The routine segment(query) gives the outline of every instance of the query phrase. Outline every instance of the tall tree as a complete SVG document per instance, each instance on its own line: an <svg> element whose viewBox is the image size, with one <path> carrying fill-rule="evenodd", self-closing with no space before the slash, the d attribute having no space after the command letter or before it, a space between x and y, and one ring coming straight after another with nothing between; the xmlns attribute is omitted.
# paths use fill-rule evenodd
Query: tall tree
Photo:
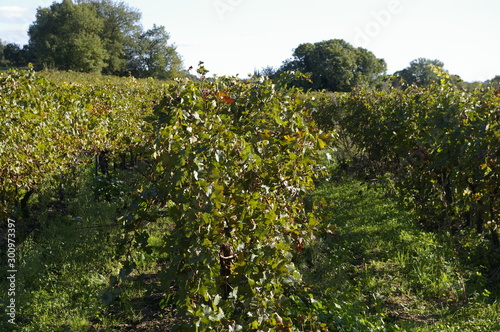
<svg viewBox="0 0 500 332"><path fill-rule="evenodd" d="M151 29L144 32L139 22L141 15L137 10L129 7L123 2L115 3L111 0L80 0L76 4L69 0L64 0L60 3L53 3L49 8L38 8L35 22L29 28L30 41L29 46L39 63L46 67L87 72L97 72L120 75L131 73L140 77L168 78L180 75L181 61L174 46L168 44L169 35L163 26L155 26Z"/></svg>
<svg viewBox="0 0 500 332"><path fill-rule="evenodd" d="M4 66L6 65L4 55L5 44L4 43L1 38L0 41L0 66Z"/></svg>
<svg viewBox="0 0 500 332"><path fill-rule="evenodd" d="M101 39L100 34L104 27L104 22L98 15L94 7L87 4L76 5L70 0L64 0L60 3L54 3L48 8L38 8L36 16L36 20L30 27L28 33L30 37L29 47L36 55L37 60L46 67L53 67L61 69L89 72L101 72L105 65L107 54Z"/></svg>
<svg viewBox="0 0 500 332"><path fill-rule="evenodd" d="M419 58L410 62L410 66L393 74L405 83L409 85L414 84L421 86L425 86L430 84L439 80L438 75L433 68L435 67L444 68L444 63L437 59L433 60L424 58Z"/></svg>
<svg viewBox="0 0 500 332"><path fill-rule="evenodd" d="M129 62L130 71L134 76L141 77L156 77L162 79L167 79L179 76L181 69L182 62L176 51L175 46L169 45L168 41L170 37L163 26L152 25L153 27L141 34L138 38L137 45Z"/></svg>
<svg viewBox="0 0 500 332"><path fill-rule="evenodd" d="M362 48L355 48L344 40L336 39L311 44L311 43L300 44L294 51L293 58L285 61L279 71L295 70L311 74L312 83L302 82L297 82L297 84L306 88L317 89L324 89L332 91L351 91L354 87L363 86L369 87L374 85L386 70L386 64L384 60L376 58L372 52Z"/></svg>
<svg viewBox="0 0 500 332"><path fill-rule="evenodd" d="M27 53L25 49L21 48L21 46L17 44L13 43L9 43L4 46L3 47L3 57L6 64L10 66L22 66L27 64Z"/></svg>
<svg viewBox="0 0 500 332"><path fill-rule="evenodd" d="M110 0L93 1L86 1L95 7L98 14L104 22L104 26L100 36L108 55L105 61L106 65L103 72L107 74L126 74L127 62L136 47L137 39L142 32L140 21L142 15L138 10L130 7L125 2L114 2Z"/></svg>

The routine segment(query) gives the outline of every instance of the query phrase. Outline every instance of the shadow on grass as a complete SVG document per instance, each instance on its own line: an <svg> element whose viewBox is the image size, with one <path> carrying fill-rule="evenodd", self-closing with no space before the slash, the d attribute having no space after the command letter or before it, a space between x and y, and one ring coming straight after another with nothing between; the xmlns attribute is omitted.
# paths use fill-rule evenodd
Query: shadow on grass
<svg viewBox="0 0 500 332"><path fill-rule="evenodd" d="M179 322L179 318L174 307L170 306L162 307L161 303L166 295L165 291L161 288L157 273L145 273L132 276L124 283L120 285L121 293L114 303L110 305L107 314L114 316L113 323L103 325L96 322L89 331L171 331Z"/></svg>

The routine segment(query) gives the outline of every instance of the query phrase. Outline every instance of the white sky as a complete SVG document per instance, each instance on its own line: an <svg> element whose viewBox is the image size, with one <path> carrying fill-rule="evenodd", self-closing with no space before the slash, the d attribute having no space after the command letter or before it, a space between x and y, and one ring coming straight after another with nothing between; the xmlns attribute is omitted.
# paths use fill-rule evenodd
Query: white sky
<svg viewBox="0 0 500 332"><path fill-rule="evenodd" d="M356 47L361 46L371 51L379 58L384 58L388 65L388 74L409 66L410 61L420 57L442 60L450 73L460 75L465 81L486 80L500 74L500 0L301 0L124 0L142 13L142 23L145 29L150 28L153 24L164 25L184 62L185 67L196 66L201 59L211 74L245 76L257 69L269 66L279 67L283 61L292 56L293 49L302 43L342 38ZM36 8L49 6L53 0L2 0L0 4L0 39L25 45L28 40L26 31L35 18Z"/></svg>

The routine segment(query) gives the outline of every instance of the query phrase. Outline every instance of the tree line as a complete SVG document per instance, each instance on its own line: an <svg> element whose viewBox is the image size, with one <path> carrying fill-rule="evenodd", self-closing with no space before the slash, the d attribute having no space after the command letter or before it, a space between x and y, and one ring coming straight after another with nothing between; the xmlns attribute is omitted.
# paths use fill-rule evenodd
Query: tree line
<svg viewBox="0 0 500 332"><path fill-rule="evenodd" d="M387 74L387 65L384 59L378 58L370 51L360 47L355 47L341 39L332 39L315 43L307 43L301 44L295 49L291 58L284 61L280 68L267 67L254 73L259 76L277 77L287 71L298 71L309 75L309 80L299 80L292 82L292 85L312 90L324 90L334 92L350 92L357 88L386 90L393 87L403 89L412 85L425 86L441 82L438 73L444 70L444 62L436 59L418 58L410 62L409 66L392 74ZM492 85L500 91L500 75L483 82L465 82L457 75L450 75L453 84L462 89L472 90L481 84Z"/></svg>
<svg viewBox="0 0 500 332"><path fill-rule="evenodd" d="M168 79L186 74L182 67L181 56L177 53L175 45L169 44L170 35L163 26L155 25L150 29L144 30L140 23L141 13L123 2L113 2L113 0L81 0L74 3L70 0L63 0L46 8L38 8L35 20L28 29L29 43L23 46L11 43L7 44L0 41L0 67L22 67L32 62L38 70L45 68L99 73L122 76L149 77ZM387 76L387 65L384 59L377 58L370 50L355 47L341 39L332 39L315 43L303 43L294 49L292 57L285 60L279 68L267 67L254 74L275 78L285 72L298 71L309 75L309 80L296 80L290 83L294 86L306 89L348 92L356 88L382 89L390 87L404 88L413 84L425 86L439 81L435 68L444 69L444 63L438 60L419 58L411 62L408 67ZM454 84L465 89L477 88L478 82L472 83L463 82L458 75L451 75ZM500 90L500 75L483 83L494 83Z"/></svg>
<svg viewBox="0 0 500 332"><path fill-rule="evenodd" d="M70 0L64 0L59 3L55 2L47 8L38 8L35 21L30 25L28 32L29 40L28 44L23 46L11 43L0 43L1 62L4 67L18 67L33 63L37 69L51 69L98 73L123 76L130 75L137 77L151 77L166 79L178 76L182 70L182 62L174 44L169 44L170 36L164 26L154 25L151 29L144 30L140 23L141 13L123 2L114 2L110 0L82 0L75 3Z"/></svg>

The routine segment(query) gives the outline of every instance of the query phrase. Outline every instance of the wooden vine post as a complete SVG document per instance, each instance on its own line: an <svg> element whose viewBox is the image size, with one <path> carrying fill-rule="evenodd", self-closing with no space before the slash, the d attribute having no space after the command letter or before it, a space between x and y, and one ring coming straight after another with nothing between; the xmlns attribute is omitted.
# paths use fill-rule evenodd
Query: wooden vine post
<svg viewBox="0 0 500 332"><path fill-rule="evenodd" d="M232 263L237 257L234 251L232 246L228 241L220 245L219 257L220 265L220 274L222 278L222 283L221 287L222 291L222 298L227 299L230 293L233 289L228 280L231 273L231 267Z"/></svg>

